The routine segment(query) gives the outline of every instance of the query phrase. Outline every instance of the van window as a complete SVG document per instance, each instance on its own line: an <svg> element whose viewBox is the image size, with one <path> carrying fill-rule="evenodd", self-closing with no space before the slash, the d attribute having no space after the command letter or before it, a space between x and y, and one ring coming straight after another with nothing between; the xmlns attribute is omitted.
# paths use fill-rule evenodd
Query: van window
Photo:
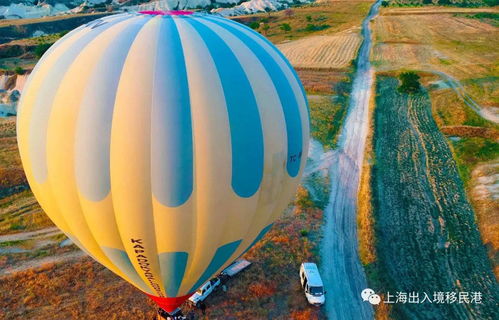
<svg viewBox="0 0 499 320"><path fill-rule="evenodd" d="M313 295L322 295L323 293L323 287L321 286L316 286L314 287L310 287L309 289L309 293Z"/></svg>

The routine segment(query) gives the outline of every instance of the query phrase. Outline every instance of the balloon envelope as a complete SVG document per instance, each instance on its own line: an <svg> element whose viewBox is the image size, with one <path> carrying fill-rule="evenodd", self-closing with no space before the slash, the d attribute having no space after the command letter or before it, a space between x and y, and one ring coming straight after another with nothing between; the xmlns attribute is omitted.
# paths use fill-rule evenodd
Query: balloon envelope
<svg viewBox="0 0 499 320"><path fill-rule="evenodd" d="M304 91L294 71L279 51L259 34L235 22L223 18L200 14L149 12L115 15L96 20L69 33L51 47L35 67L23 92L18 115L18 142L24 168L34 194L44 210L59 228L81 248L96 260L150 296L168 311L173 310L200 286L249 249L268 231L272 223L287 205L299 182L308 151L309 122Z"/></svg>

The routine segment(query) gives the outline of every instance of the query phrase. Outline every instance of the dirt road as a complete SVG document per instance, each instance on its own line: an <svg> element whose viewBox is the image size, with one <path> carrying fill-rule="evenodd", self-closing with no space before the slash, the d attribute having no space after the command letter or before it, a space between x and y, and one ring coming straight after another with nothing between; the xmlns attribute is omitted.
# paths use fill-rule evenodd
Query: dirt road
<svg viewBox="0 0 499 320"><path fill-rule="evenodd" d="M35 238L40 237L46 237L55 235L63 233L56 227L50 227L44 229L28 232L24 232L4 235L0 235L0 243L4 242L15 241L21 241Z"/></svg>
<svg viewBox="0 0 499 320"><path fill-rule="evenodd" d="M329 319L373 319L373 310L370 304L361 300L360 292L367 286L364 271L359 259L358 252L356 213L357 195L364 153L368 122L368 110L373 80L373 72L369 59L371 47L371 32L369 23L377 14L381 1L377 1L372 7L370 13L362 23L362 34L364 39L359 52L348 114L341 132L338 149L335 153L330 167L331 187L330 202L325 211L326 221L323 240L321 245L322 271L326 292L326 314Z"/></svg>
<svg viewBox="0 0 499 320"><path fill-rule="evenodd" d="M47 264L67 262L80 259L87 256L83 251L79 250L78 251L74 251L63 254L50 256L38 259L27 260L15 265L0 269L0 277L15 274L15 273L27 270L36 269L43 266Z"/></svg>

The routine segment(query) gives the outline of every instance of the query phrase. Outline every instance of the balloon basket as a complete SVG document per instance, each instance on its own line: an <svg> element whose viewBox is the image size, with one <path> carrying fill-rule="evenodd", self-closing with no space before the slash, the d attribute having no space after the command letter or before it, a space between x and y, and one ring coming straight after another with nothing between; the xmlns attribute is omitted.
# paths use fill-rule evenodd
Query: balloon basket
<svg viewBox="0 0 499 320"><path fill-rule="evenodd" d="M183 320L187 318L182 314L182 313L180 309L178 308L171 313L168 312L161 308L158 308L156 320Z"/></svg>

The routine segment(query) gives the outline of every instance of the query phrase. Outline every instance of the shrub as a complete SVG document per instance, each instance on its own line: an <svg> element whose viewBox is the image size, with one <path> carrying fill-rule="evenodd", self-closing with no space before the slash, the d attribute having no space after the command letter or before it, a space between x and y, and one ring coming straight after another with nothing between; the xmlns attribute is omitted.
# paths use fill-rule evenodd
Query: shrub
<svg viewBox="0 0 499 320"><path fill-rule="evenodd" d="M14 70L14 72L18 75L22 75L24 72L23 68L22 68L19 66L17 66Z"/></svg>
<svg viewBox="0 0 499 320"><path fill-rule="evenodd" d="M249 26L250 28L255 30L259 28L260 24L259 22L254 21L250 23Z"/></svg>
<svg viewBox="0 0 499 320"><path fill-rule="evenodd" d="M306 17L307 22L311 22L312 20L312 16L308 15Z"/></svg>
<svg viewBox="0 0 499 320"><path fill-rule="evenodd" d="M282 25L281 23L280 29L284 31L284 32L288 32L291 31L292 28L291 27L288 23L283 23Z"/></svg>
<svg viewBox="0 0 499 320"><path fill-rule="evenodd" d="M48 50L51 45L52 44L46 43L41 43L35 47L34 53L35 55L38 59L41 58L44 53Z"/></svg>
<svg viewBox="0 0 499 320"><path fill-rule="evenodd" d="M310 197L309 194L308 190L302 186L299 186L297 192L295 200L295 204L298 208L303 209L311 208L314 207L314 203Z"/></svg>
<svg viewBox="0 0 499 320"><path fill-rule="evenodd" d="M300 229L300 234L303 238L304 237L308 236L309 232L307 231L309 230L303 229L301 231Z"/></svg>
<svg viewBox="0 0 499 320"><path fill-rule="evenodd" d="M308 24L305 29L307 31L318 31L326 29L330 27L330 25L322 25Z"/></svg>
<svg viewBox="0 0 499 320"><path fill-rule="evenodd" d="M267 24L264 24L262 28L264 32L265 35L267 35L267 33L270 28L271 27Z"/></svg>
<svg viewBox="0 0 499 320"><path fill-rule="evenodd" d="M421 77L414 72L410 71L408 72L404 72L399 75L399 79L400 79L402 83L398 90L401 92L410 94L415 93L419 91L421 86L419 80L420 78Z"/></svg>

